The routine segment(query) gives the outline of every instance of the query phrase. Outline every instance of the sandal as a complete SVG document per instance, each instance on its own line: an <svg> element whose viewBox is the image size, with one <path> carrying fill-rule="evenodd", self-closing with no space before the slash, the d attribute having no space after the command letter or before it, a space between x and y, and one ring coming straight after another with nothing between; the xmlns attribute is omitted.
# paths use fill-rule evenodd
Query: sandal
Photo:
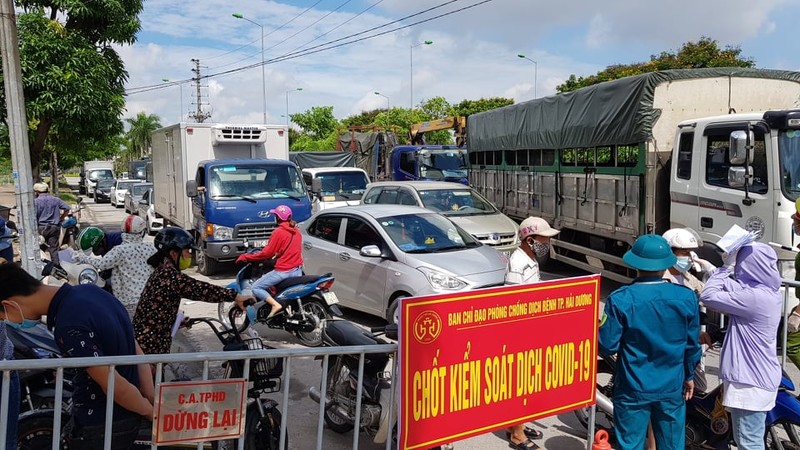
<svg viewBox="0 0 800 450"><path fill-rule="evenodd" d="M543 433L540 431L530 427L526 426L524 428L524 433L528 438L537 440L543 438ZM510 440L511 433L507 431L506 435L509 440Z"/></svg>
<svg viewBox="0 0 800 450"><path fill-rule="evenodd" d="M278 310L272 311L270 313L267 317L267 319L270 319L276 315L280 313L284 310L284 307L282 305Z"/></svg>
<svg viewBox="0 0 800 450"><path fill-rule="evenodd" d="M514 443L513 441L509 441L509 447L513 449L520 450L537 450L541 448L529 438L524 441L520 443Z"/></svg>

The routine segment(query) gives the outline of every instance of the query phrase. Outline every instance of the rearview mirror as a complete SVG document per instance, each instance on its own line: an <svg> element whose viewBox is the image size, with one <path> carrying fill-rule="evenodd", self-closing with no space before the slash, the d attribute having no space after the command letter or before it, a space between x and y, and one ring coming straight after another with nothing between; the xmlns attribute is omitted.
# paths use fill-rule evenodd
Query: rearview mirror
<svg viewBox="0 0 800 450"><path fill-rule="evenodd" d="M382 253L380 249L377 245L368 245L361 248L359 254L366 257L381 257Z"/></svg>
<svg viewBox="0 0 800 450"><path fill-rule="evenodd" d="M747 132L742 130L737 130L732 132L731 131L729 145L729 163L737 165L749 165L752 163L754 150L753 151L754 135L752 131Z"/></svg>
<svg viewBox="0 0 800 450"><path fill-rule="evenodd" d="M752 167L743 167L730 167L728 173L728 186L731 188L742 188L745 184L748 177L752 176Z"/></svg>
<svg viewBox="0 0 800 450"><path fill-rule="evenodd" d="M313 178L312 181L311 191L315 194L320 194L322 187L322 180L318 178Z"/></svg>
<svg viewBox="0 0 800 450"><path fill-rule="evenodd" d="M197 184L196 180L188 180L186 183L186 193L188 197L192 198L197 197L198 193Z"/></svg>

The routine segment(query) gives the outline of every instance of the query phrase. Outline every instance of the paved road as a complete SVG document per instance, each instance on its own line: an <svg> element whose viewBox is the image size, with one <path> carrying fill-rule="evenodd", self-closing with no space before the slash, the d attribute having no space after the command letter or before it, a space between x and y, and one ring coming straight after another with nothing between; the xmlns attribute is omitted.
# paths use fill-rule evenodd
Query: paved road
<svg viewBox="0 0 800 450"><path fill-rule="evenodd" d="M313 448L317 431L318 405L307 397L309 386L318 385L321 375L319 363L310 359L295 359L289 386L289 408L288 417L290 448L302 450ZM580 425L572 412L536 421L532 426L544 431L545 438L538 443L544 448L562 450L578 450L586 447L586 432ZM220 344L209 330L199 326L191 330L180 330L173 351L214 351L221 350ZM83 217L84 222L95 224L109 230L117 230L124 216L122 209L117 209L107 204L97 205L87 198L87 210ZM455 448L459 450L470 450L503 449L508 447L504 431L497 431L455 443ZM294 337L280 330L272 330L259 326L258 331L272 346L283 348L302 348ZM181 309L190 317L216 316L216 305L184 299ZM325 428L324 433L324 449L338 449L352 448L352 432L340 435ZM368 327L384 324L381 319L345 309L345 318ZM707 369L710 386L715 386L717 382L719 352L712 350L707 353ZM232 281L234 274L232 269L209 278L198 274L190 268L186 273L214 284L224 285ZM548 266L548 278L580 275L579 271L564 266ZM362 434L359 449L377 450L384 447L367 442L367 437ZM612 283L603 282L603 297L617 286ZM800 373L791 365L787 369L792 377L797 380ZM200 367L190 367L186 369L191 377L199 374ZM271 396L283 406L283 392Z"/></svg>

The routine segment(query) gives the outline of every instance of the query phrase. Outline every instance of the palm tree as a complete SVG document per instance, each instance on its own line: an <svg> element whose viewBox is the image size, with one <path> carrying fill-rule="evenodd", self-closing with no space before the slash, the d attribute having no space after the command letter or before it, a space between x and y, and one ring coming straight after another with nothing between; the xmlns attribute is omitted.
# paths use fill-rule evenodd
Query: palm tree
<svg viewBox="0 0 800 450"><path fill-rule="evenodd" d="M138 153L135 158L139 158L149 154L152 141L151 135L153 131L162 127L159 116L152 114L149 115L143 112L139 112L134 118L126 118L125 120L130 126L129 131L125 134L130 142L130 151ZM130 159L134 159L134 155L130 155Z"/></svg>

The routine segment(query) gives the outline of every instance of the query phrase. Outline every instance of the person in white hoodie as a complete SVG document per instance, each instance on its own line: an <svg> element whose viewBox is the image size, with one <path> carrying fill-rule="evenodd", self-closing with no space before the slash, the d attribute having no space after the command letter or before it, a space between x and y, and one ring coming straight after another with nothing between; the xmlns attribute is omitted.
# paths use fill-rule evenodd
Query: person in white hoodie
<svg viewBox="0 0 800 450"><path fill-rule="evenodd" d="M146 283L154 269L146 262L148 258L157 252L154 244L143 242L143 237L146 230L146 224L140 216L130 215L122 221L122 244L114 247L103 256L88 255L82 252L75 251L72 258L79 263L89 263L100 271L111 269L111 283L114 295L125 307L131 318L134 316L139 299Z"/></svg>

